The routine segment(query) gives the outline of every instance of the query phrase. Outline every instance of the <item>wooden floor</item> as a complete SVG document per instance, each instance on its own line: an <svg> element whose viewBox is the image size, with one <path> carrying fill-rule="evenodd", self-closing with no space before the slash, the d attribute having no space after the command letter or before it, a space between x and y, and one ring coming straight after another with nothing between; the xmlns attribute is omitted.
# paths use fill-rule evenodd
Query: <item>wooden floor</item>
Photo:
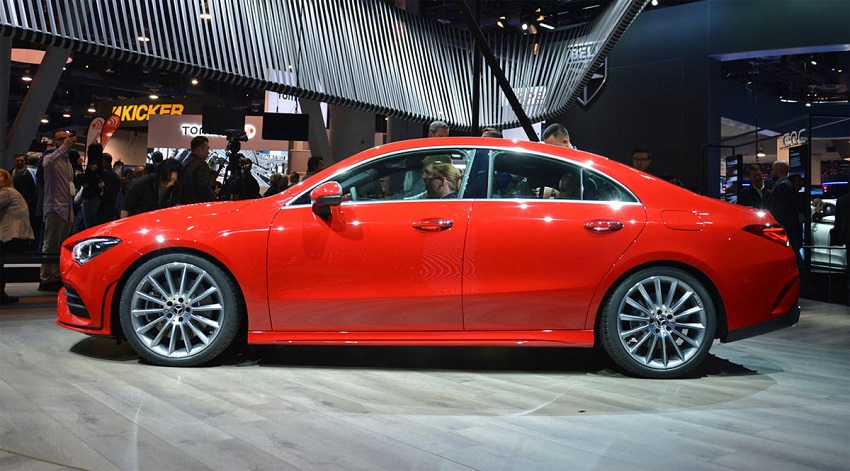
<svg viewBox="0 0 850 471"><path fill-rule="evenodd" d="M253 347L212 367L185 369L161 368L143 364L128 346L72 332L55 326L55 303L24 285L20 305L0 310L0 470L88 469L93 470L567 470L850 470L850 310L847 306L802 300L803 314L799 326L737 343L715 344L708 362L693 378L668 381L635 379L618 373L592 351L565 349L298 347Z"/></svg>

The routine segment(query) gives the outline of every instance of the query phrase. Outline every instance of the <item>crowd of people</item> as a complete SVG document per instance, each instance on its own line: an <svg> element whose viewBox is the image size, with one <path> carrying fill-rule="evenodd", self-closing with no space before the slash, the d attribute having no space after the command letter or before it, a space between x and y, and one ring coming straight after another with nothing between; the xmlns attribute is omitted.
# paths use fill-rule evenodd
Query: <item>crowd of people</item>
<svg viewBox="0 0 850 471"><path fill-rule="evenodd" d="M115 162L99 143L89 144L84 158L76 151L77 135L61 130L54 133L51 144L42 154L35 152L15 155L15 167L10 171L0 170L0 253L39 253L49 255L58 254L62 243L72 234L113 220L175 205L214 201L219 197L210 182L210 168L207 162L210 141L202 135L191 140L189 157L182 163L173 158L164 159L160 153L152 154L150 164L127 170L119 160ZM40 270L39 291L58 292L62 285L58 264L44 263ZM17 298L6 294L4 277L1 304L17 302ZM259 186L247 197L259 197Z"/></svg>

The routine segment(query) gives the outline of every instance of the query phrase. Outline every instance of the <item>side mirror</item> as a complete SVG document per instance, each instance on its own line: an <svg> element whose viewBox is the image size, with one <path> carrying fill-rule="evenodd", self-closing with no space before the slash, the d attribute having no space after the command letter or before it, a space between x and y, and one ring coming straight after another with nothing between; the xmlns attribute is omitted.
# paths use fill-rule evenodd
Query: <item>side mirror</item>
<svg viewBox="0 0 850 471"><path fill-rule="evenodd" d="M324 219L331 215L331 207L340 205L343 198L341 185L337 182L330 181L322 184L317 187L310 193L310 197L312 206L312 211L318 216Z"/></svg>

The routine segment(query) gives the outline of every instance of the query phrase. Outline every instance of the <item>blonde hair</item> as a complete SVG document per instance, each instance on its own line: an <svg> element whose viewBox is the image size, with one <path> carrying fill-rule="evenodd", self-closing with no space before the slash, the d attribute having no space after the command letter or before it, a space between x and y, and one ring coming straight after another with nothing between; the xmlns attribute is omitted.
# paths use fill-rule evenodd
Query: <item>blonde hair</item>
<svg viewBox="0 0 850 471"><path fill-rule="evenodd" d="M436 163L430 165L427 170L428 176L431 177L441 177L446 179L452 192L458 191L461 175L460 171L453 165L449 163Z"/></svg>
<svg viewBox="0 0 850 471"><path fill-rule="evenodd" d="M12 179L11 175L8 171L4 169L0 169L0 174L4 175L3 176L3 181L1 185L0 183L0 188L8 188L12 186Z"/></svg>

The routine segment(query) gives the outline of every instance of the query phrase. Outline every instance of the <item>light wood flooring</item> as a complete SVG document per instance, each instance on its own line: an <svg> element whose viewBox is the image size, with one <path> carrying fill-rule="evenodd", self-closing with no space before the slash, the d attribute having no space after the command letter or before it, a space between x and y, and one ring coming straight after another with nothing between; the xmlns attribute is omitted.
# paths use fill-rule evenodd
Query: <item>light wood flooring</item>
<svg viewBox="0 0 850 471"><path fill-rule="evenodd" d="M593 351L568 349L301 347L251 347L213 367L181 369L155 367L140 362L129 346L68 331L55 325L55 302L26 286L6 290L26 297L17 306L0 309L0 470L522 470L850 470L850 307L804 300L802 320L796 327L731 344L715 344L708 361L693 378L667 381L636 379L619 374Z"/></svg>

